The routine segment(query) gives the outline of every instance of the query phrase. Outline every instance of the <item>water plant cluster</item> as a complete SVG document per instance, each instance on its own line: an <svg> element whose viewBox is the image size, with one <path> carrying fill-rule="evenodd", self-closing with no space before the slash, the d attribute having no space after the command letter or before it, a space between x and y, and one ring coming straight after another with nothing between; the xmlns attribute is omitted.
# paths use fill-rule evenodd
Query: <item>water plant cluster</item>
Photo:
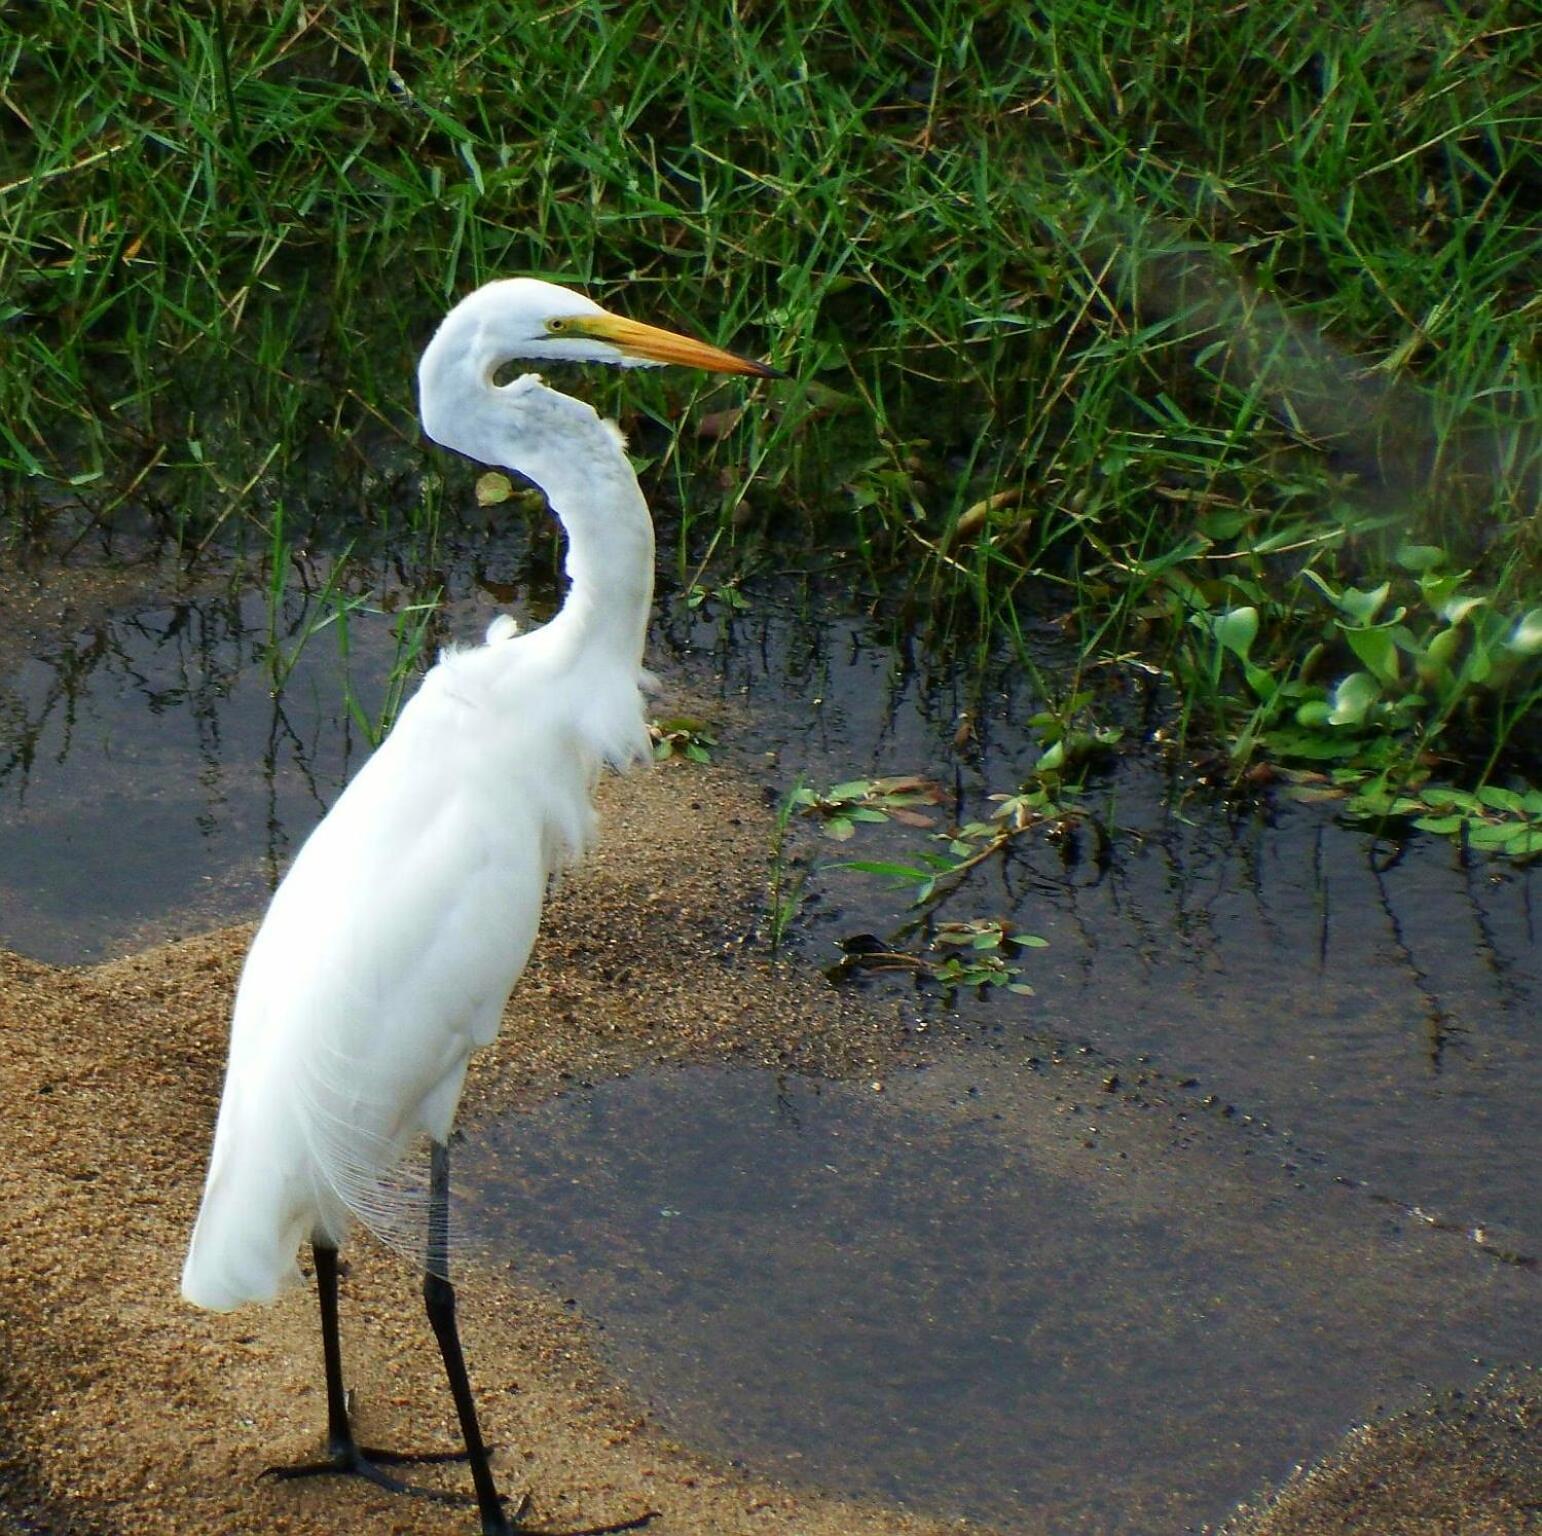
<svg viewBox="0 0 1542 1536"><path fill-rule="evenodd" d="M380 549L429 569L446 527L476 506L475 471L428 455L412 422L415 353L448 303L484 278L528 271L579 284L631 313L770 356L794 375L754 394L677 375L590 378L583 386L630 429L664 527L667 570L692 601L730 609L764 568L830 571L877 602L902 597L959 650L1022 643L1036 623L1070 634L1084 663L1047 703L1065 753L1097 741L1097 707L1065 704L1132 668L1166 679L1187 734L1218 741L1235 781L1263 766L1374 810L1444 823L1484 789L1481 821L1516 828L1535 774L1542 452L1535 211L1542 202L1538 44L1528 5L1492 0L1466 5L968 0L875 9L844 0L717 5L607 0L514 8L467 0L149 6L138 0L23 0L0 16L0 535L13 547L127 527L186 550L240 549L280 571L299 542ZM521 496L501 494L491 513L534 518Z"/></svg>

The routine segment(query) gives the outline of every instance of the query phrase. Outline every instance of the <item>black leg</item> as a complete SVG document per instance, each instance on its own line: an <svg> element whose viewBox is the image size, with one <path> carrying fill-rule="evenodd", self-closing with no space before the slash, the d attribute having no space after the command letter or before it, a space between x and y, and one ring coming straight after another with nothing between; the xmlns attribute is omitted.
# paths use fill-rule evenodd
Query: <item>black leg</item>
<svg viewBox="0 0 1542 1536"><path fill-rule="evenodd" d="M458 1416L475 1490L484 1536L511 1536L515 1528L499 1500L481 1433L457 1328L455 1292L449 1278L448 1241L449 1197L449 1147L436 1141L431 1147L430 1197L423 1291L428 1317L441 1353Z"/></svg>
<svg viewBox="0 0 1542 1536"><path fill-rule="evenodd" d="M488 1449L482 1438L457 1330L455 1294L448 1272L449 1155L446 1147L435 1142L432 1148L428 1236L423 1290L429 1319L441 1352L464 1439L465 1451L401 1454L358 1445L353 1435L343 1381L339 1325L337 1248L321 1241L311 1243L316 1269L327 1397L327 1455L318 1462L266 1468L264 1474L283 1481L327 1474L353 1474L387 1491L407 1493L446 1503L464 1504L464 1495L405 1483L383 1472L380 1466L467 1460L472 1473L483 1536L518 1536L524 1528L517 1523L528 1501L522 1499L513 1519L504 1511L490 1469ZM639 1528L655 1516L651 1510L631 1519L562 1533L546 1532L542 1536L606 1536Z"/></svg>
<svg viewBox="0 0 1542 1536"><path fill-rule="evenodd" d="M480 1430L457 1327L455 1293L449 1278L449 1148L435 1141L431 1153L429 1221L424 1283L424 1296L429 1319L438 1342L457 1411L475 1487L484 1536L516 1536L521 1530L535 1536L535 1532L517 1524L529 1501L523 1497L512 1519L504 1510L496 1490ZM626 1520L562 1532L543 1532L541 1536L607 1536L640 1528L655 1517L652 1510Z"/></svg>
<svg viewBox="0 0 1542 1536"><path fill-rule="evenodd" d="M321 1324L327 1402L328 1452L332 1458L344 1458L355 1451L342 1377L338 1297L337 1248L313 1241L312 1250L315 1267Z"/></svg>
<svg viewBox="0 0 1542 1536"><path fill-rule="evenodd" d="M431 1463L463 1459L460 1452L405 1455L358 1447L352 1432L342 1376L338 1300L337 1248L313 1239L312 1249L316 1272L327 1396L327 1456L319 1462L265 1468L265 1474L281 1481L328 1474L354 1474L388 1491L409 1493L442 1502L463 1503L462 1495L408 1484L381 1471L378 1464Z"/></svg>

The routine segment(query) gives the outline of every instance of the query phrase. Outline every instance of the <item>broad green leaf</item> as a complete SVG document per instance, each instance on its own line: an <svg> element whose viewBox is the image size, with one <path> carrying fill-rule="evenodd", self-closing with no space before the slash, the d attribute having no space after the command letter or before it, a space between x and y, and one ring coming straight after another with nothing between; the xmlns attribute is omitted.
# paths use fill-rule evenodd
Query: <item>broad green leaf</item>
<svg viewBox="0 0 1542 1536"><path fill-rule="evenodd" d="M1244 674L1249 687L1257 698L1266 702L1273 698L1277 689L1277 683L1271 674L1262 668L1247 664L1244 668Z"/></svg>
<svg viewBox="0 0 1542 1536"><path fill-rule="evenodd" d="M1478 823L1470 823L1466 835L1469 843L1476 848L1488 850L1503 850L1509 845L1517 832L1525 832L1529 829L1504 823Z"/></svg>
<svg viewBox="0 0 1542 1536"><path fill-rule="evenodd" d="M1450 667L1461 644L1461 631L1455 627L1450 627L1437 633L1428 643L1425 649L1425 657L1428 662L1441 667Z"/></svg>
<svg viewBox="0 0 1542 1536"><path fill-rule="evenodd" d="M1484 805L1494 809L1520 814L1524 813L1524 802L1521 795L1502 786L1486 785L1479 788L1476 792L1478 800Z"/></svg>
<svg viewBox="0 0 1542 1536"><path fill-rule="evenodd" d="M1396 559L1402 567L1412 573L1421 574L1429 572L1445 562L1447 553L1439 547L1431 545L1405 544L1396 552Z"/></svg>
<svg viewBox="0 0 1542 1536"><path fill-rule="evenodd" d="M1384 629L1345 629L1346 639L1357 656L1370 672L1383 683L1396 683L1399 675L1398 651L1391 634Z"/></svg>
<svg viewBox="0 0 1542 1536"><path fill-rule="evenodd" d="M1423 816L1414 820L1413 825L1419 830L1442 835L1451 835L1459 830L1467 818L1457 815L1449 815L1440 817Z"/></svg>
<svg viewBox="0 0 1542 1536"><path fill-rule="evenodd" d="M1425 606L1437 614L1455 594L1461 583L1469 573L1444 571L1422 574L1418 579L1418 584Z"/></svg>
<svg viewBox="0 0 1542 1536"><path fill-rule="evenodd" d="M1518 655L1531 656L1542 652L1542 608L1537 608L1529 611L1518 621L1506 643L1507 648Z"/></svg>
<svg viewBox="0 0 1542 1536"><path fill-rule="evenodd" d="M1453 596L1440 607L1440 616L1448 624L1454 626L1460 624L1469 614L1486 603L1487 599L1482 596L1457 597Z"/></svg>
<svg viewBox="0 0 1542 1536"><path fill-rule="evenodd" d="M1354 815L1384 817L1390 813L1392 802L1392 796L1381 784L1371 784L1361 789L1353 798L1349 808Z"/></svg>
<svg viewBox="0 0 1542 1536"><path fill-rule="evenodd" d="M1212 632L1218 642L1244 662L1248 661L1249 651L1258 633L1259 621L1256 607L1247 606L1229 610L1215 619Z"/></svg>
<svg viewBox="0 0 1542 1536"><path fill-rule="evenodd" d="M1199 519L1199 527L1208 537L1220 541L1230 540L1246 527L1249 519L1247 513L1240 510L1227 509L1220 511L1213 511Z"/></svg>
<svg viewBox="0 0 1542 1536"><path fill-rule="evenodd" d="M1374 677L1364 672L1355 672L1345 677L1334 690L1328 722L1334 726L1363 724L1367 715L1380 696L1381 690Z"/></svg>
<svg viewBox="0 0 1542 1536"><path fill-rule="evenodd" d="M1376 614L1382 607L1390 593L1390 582L1384 582L1376 588L1363 591L1355 588L1345 588L1337 600L1339 607L1362 625L1368 625L1374 622Z"/></svg>
<svg viewBox="0 0 1542 1536"><path fill-rule="evenodd" d="M1479 804L1474 795L1447 785L1428 785L1422 792L1422 797L1427 804L1436 807L1445 807L1465 811L1470 813L1478 810Z"/></svg>

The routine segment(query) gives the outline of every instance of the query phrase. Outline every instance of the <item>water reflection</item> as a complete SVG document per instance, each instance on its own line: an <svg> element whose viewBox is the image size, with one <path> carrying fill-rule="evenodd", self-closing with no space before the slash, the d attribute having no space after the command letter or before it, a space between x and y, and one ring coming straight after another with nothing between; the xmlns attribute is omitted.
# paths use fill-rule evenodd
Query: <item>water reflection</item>
<svg viewBox="0 0 1542 1536"><path fill-rule="evenodd" d="M1475 858L1432 838L1398 850L1366 833L1332 824L1332 809L1280 800L1234 814L1143 754L1114 761L1087 803L1113 831L1112 858L1099 858L1097 844L1027 839L978 873L938 914L946 918L1005 917L1051 941L1026 964L1036 997L958 995L954 1006L966 1025L1004 1046L1061 1038L1091 1041L1120 1061L1148 1056L1226 1107L1287 1133L1300 1153L1459 1226L1507 1226L1509 1242L1542 1255L1542 1210L1531 1171L1542 1161L1542 1120L1528 1108L1542 1097L1542 1054L1535 1049L1542 980L1531 870ZM1026 722L1040 705L1031 668L1009 655L970 675L910 647L874 644L860 621L827 620L822 651L813 618L758 607L723 627L697 619L686 636L706 659L699 682L717 679L724 705L752 718L756 746L774 749L780 787L801 776L818 786L867 774L927 772L951 791L957 819L989 817L991 793L1015 786L1038 754ZM870 826L855 844L814 846L818 875L796 931L810 959L827 964L845 933L892 931L911 918L905 893L886 895L879 880L830 866L852 858L904 860L926 841L909 828ZM1129 699L1123 722L1138 741L1150 703ZM970 713L979 748L957 749L957 721Z"/></svg>
<svg viewBox="0 0 1542 1536"><path fill-rule="evenodd" d="M133 604L49 639L0 678L0 942L44 959L82 961L180 926L210 925L255 913L299 840L319 818L361 756L360 737L346 703L348 687L374 693L380 663L381 638L356 632L348 657L323 642L297 646L314 619L312 597L291 595L272 614L264 595L248 591ZM266 663L271 619L280 640L300 653L281 693Z"/></svg>
<svg viewBox="0 0 1542 1536"><path fill-rule="evenodd" d="M499 1133L491 1165L516 1177L501 1215L598 1317L630 1370L693 1437L882 1492L1009 1519L1052 1498L1067 1529L1175 1530L1283 1471L1354 1418L1430 1382L1471 1374L1474 1356L1536 1353L1537 1271L1493 1257L1542 1255L1539 968L1530 874L1426 841L1398 853L1288 801L1233 815L1142 751L1114 761L1087 801L1113 842L1026 840L952 898L946 917L1008 917L1051 942L1026 962L1036 993L926 1003L934 1038L965 1050L969 1084L939 1074L876 1107L856 1090L710 1076L617 1085ZM319 593L157 595L152 572L144 592L0 650L0 944L72 962L259 912L284 863L369 750L357 722L378 712L397 647L391 617L354 608L341 623ZM966 669L881 626L766 595L740 616L665 604L653 654L667 673L718 699L721 738L772 793L867 774L926 772L946 786L952 817L982 817L1033 761L1034 668L1015 652ZM889 932L908 918L904 897L849 869L805 826L813 867L795 941L818 963L851 931ZM1058 1040L1091 1041L1109 1077L1156 1074L1164 1098L1154 1113L1037 1074ZM444 635L474 637L511 590L451 562ZM904 857L927 835L890 825L859 830L865 857ZM1101 1107L1064 1146L1055 1137L1076 1098ZM1124 723L1138 742L1152 701L1130 698ZM293 664L277 691L268 659L273 637ZM1049 636L1034 665L1062 664Z"/></svg>
<svg viewBox="0 0 1542 1536"><path fill-rule="evenodd" d="M1467 1224L1510 1224L1532 1251L1542 1250L1542 1215L1527 1168L1542 1160L1542 1067L1533 1045L1542 985L1529 871L1463 858L1446 844L1426 843L1393 860L1366 835L1330 826L1324 811L1285 804L1232 817L1206 799L1174 799L1171 778L1142 755L1114 765L1090 805L1114 831L1113 858L1032 838L970 880L943 916L1005 916L1051 940L1028 969L1038 997L958 998L968 1023L999 1038L1089 1038L1115 1057L1150 1055L1246 1114L1274 1123L1349 1177L1379 1180L1396 1196ZM125 601L77 627L43 633L0 674L0 941L45 959L84 960L168 931L255 915L295 847L369 750L357 723L378 711L396 648L391 617L355 606L341 618L326 607L322 572L309 591L288 591L276 606L251 589ZM762 595L746 615L717 616L666 602L654 653L721 697L730 740L751 752L778 793L800 775L819 784L866 773L928 772L949 788L955 817L988 816L991 792L1014 786L1036 755L1025 721L1039 705L1031 667L1016 653L964 670L901 634ZM907 918L905 900L869 877L821 867L796 930L812 960L828 961L847 932L891 930ZM511 590L464 561L445 570L451 597L441 635L474 635ZM869 857L910 856L926 839L910 828L863 827L860 851ZM267 664L272 639L289 663L280 691ZM1125 723L1138 738L1147 701L1131 699ZM1067 662L1048 641L1036 661L1053 671ZM974 729L961 747L957 722L968 714Z"/></svg>
<svg viewBox="0 0 1542 1536"><path fill-rule="evenodd" d="M296 848L368 754L398 668L410 687L421 666L447 639L473 639L517 591L521 618L551 611L550 548L504 539L495 550L468 550L449 573L295 555L278 593L210 575L193 585L174 564L49 572L45 604L18 608L0 641L0 945L56 962L89 961L168 937L258 915ZM434 604L442 587L454 589L423 630L420 656L404 645L416 609Z"/></svg>
<svg viewBox="0 0 1542 1536"><path fill-rule="evenodd" d="M677 1068L607 1084L473 1130L460 1161L476 1235L583 1307L613 1364L676 1436L758 1468L911 1505L925 1512L1070 1532L1175 1533L1210 1518L1330 1442L1352 1421L1414 1400L1423 1381L1474 1381L1486 1360L1533 1357L1542 1341L1536 1274L1495 1263L1317 1175L1289 1170L1227 1125L1204 1126L1158 1095L1108 1094L1097 1075L1068 1061L1028 1071L967 1051L928 1071L870 1085L817 1083L749 1069Z"/></svg>

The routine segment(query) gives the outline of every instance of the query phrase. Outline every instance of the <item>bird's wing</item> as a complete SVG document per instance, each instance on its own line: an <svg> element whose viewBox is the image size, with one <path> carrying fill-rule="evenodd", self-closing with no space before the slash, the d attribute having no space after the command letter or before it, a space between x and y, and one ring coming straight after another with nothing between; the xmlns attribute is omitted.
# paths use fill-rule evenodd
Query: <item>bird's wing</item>
<svg viewBox="0 0 1542 1536"><path fill-rule="evenodd" d="M544 828L553 791L565 782L538 748L509 757L507 740L494 740L467 701L425 688L304 846L276 896L248 957L235 1010L226 1093L210 1182L227 1152L233 1160L312 1185L323 1207L326 1192L389 1239L399 1226L415 1232L416 1190L392 1182L403 1149L418 1132L447 1136L469 1053L491 1037L536 936L549 861ZM220 1146L227 1118L241 1149Z"/></svg>

